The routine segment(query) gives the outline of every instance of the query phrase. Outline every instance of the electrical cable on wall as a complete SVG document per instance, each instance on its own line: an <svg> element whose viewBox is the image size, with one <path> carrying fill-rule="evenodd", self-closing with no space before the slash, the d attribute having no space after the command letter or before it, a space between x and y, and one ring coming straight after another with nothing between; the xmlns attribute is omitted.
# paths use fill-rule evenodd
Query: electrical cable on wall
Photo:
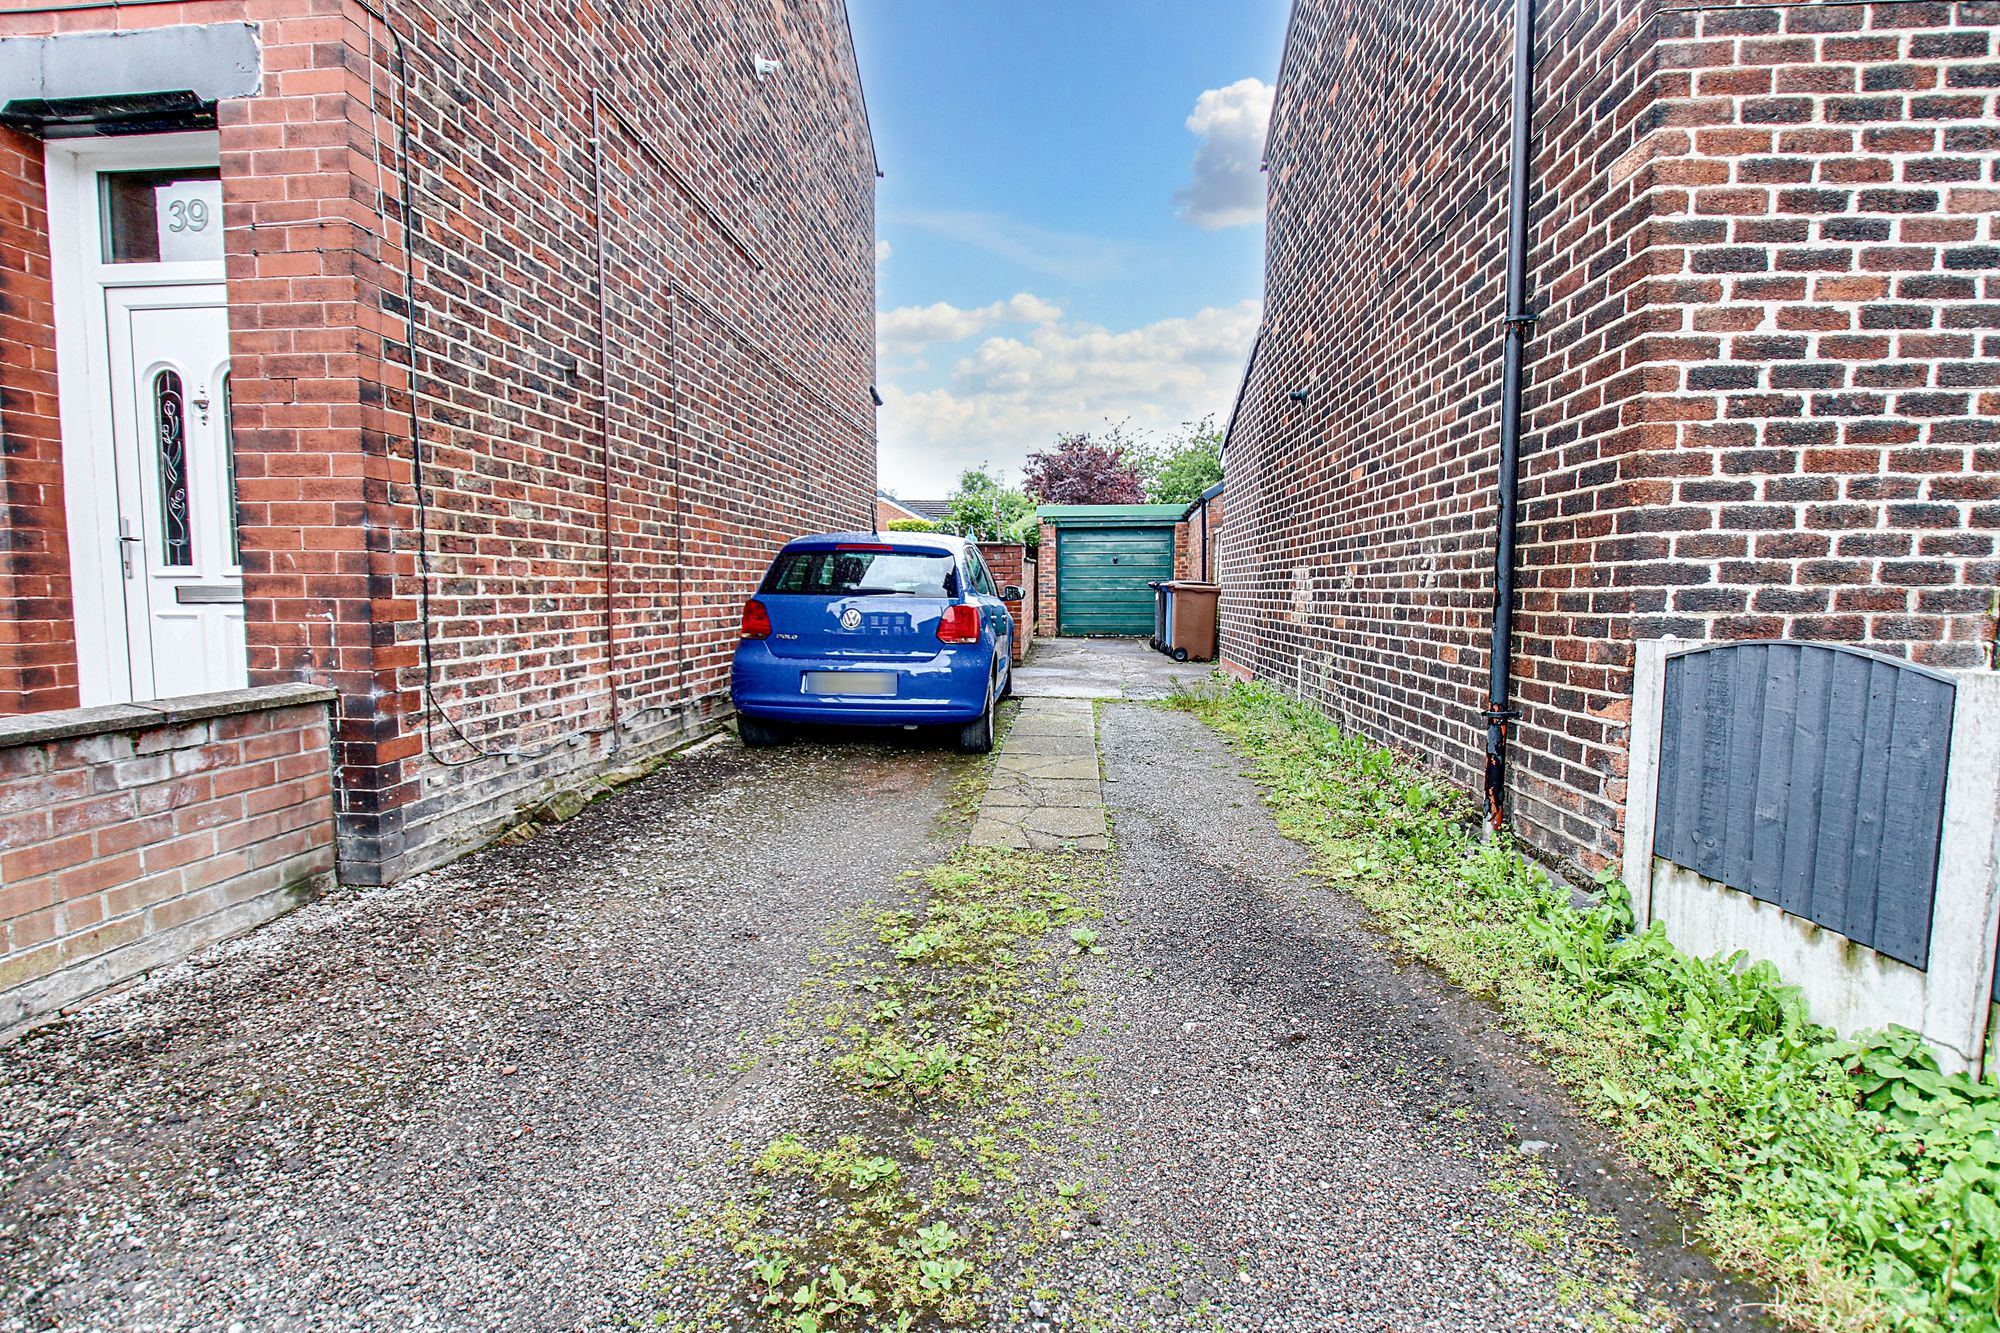
<svg viewBox="0 0 2000 1333"><path fill-rule="evenodd" d="M680 412L678 301L684 298L699 307L724 333L856 431L866 434L864 425L820 389L791 373L778 359L705 300L671 277L668 286L669 347L672 412L669 426L675 512L677 678L674 700L623 716L618 708L612 566L611 453L608 400L610 372L604 303L602 119L608 119L633 140L643 156L685 194L755 271L764 269L760 256L601 92L592 88L592 151L599 234L597 302L600 328L600 429L605 502L606 631L610 721L606 726L579 728L540 746L491 748L470 737L438 696L431 600L432 569L425 455L419 399L417 356L420 322L414 279L416 242L425 234L415 200L418 189L412 154L409 103L411 79L406 45L386 14L365 0L355 0L387 32L394 66L399 220L403 229L403 287L408 385L408 420L418 576L417 598L426 755L445 767L462 767L492 759L533 762L584 739L636 729L646 719L686 707L686 559ZM439 752L434 722L471 755L454 759ZM380 135L375 136L377 175L381 174Z"/></svg>

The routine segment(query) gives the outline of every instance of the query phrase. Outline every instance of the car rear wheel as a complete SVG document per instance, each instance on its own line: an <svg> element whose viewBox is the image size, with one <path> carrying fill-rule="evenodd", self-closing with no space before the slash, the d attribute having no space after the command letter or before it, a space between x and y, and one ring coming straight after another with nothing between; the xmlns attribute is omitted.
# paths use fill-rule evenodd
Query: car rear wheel
<svg viewBox="0 0 2000 1333"><path fill-rule="evenodd" d="M779 728L772 723L738 712L737 717L739 737L746 747L764 747L776 744L783 738Z"/></svg>
<svg viewBox="0 0 2000 1333"><path fill-rule="evenodd" d="M956 747L961 753L984 754L992 751L994 740L994 713L995 703L992 685L990 681L983 710L978 717L960 729L956 738Z"/></svg>

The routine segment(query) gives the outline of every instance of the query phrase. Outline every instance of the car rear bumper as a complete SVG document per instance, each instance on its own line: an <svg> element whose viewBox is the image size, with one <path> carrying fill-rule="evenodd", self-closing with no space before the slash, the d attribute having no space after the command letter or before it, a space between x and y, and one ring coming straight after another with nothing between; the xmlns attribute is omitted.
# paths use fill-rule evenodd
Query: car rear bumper
<svg viewBox="0 0 2000 1333"><path fill-rule="evenodd" d="M767 720L868 725L913 725L966 722L979 716L985 706L993 654L985 643L946 648L925 660L853 658L780 657L765 642L752 640L738 645L732 669L732 702L739 712ZM807 672L893 672L897 677L895 695L808 694L804 686Z"/></svg>

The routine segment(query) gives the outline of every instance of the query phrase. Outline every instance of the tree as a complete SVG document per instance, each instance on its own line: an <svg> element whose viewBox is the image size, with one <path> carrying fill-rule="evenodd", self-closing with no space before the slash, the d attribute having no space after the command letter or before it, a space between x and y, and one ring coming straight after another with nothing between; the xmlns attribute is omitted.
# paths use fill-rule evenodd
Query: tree
<svg viewBox="0 0 2000 1333"><path fill-rule="evenodd" d="M1023 485L1029 495L1046 504L1118 504L1143 502L1145 498L1135 455L1139 452L1120 425L1113 424L1094 438L1084 431L1060 436L1050 449L1030 453Z"/></svg>
<svg viewBox="0 0 2000 1333"><path fill-rule="evenodd" d="M1179 433L1161 445L1145 447L1137 464L1149 500L1156 503L1189 504L1222 478L1221 457L1222 431L1217 428L1212 415L1195 422L1184 423Z"/></svg>
<svg viewBox="0 0 2000 1333"><path fill-rule="evenodd" d="M949 498L950 512L943 525L946 529L975 540L1021 542L1032 546L1038 544L1039 528L1034 519L1034 503L1023 491L1005 486L1004 476L994 476L983 466L962 472L957 488Z"/></svg>

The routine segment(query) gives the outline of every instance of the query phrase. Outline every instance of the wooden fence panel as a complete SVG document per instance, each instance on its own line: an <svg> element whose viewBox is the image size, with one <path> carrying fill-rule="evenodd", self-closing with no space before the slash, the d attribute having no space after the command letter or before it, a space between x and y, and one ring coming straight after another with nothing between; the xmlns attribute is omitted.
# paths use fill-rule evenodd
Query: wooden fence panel
<svg viewBox="0 0 2000 1333"><path fill-rule="evenodd" d="M1955 685L1949 677L1916 665L1846 646L1787 642L1745 642L1697 649L1668 658L1662 703L1661 749L1654 853L1919 968L1927 965Z"/></svg>

